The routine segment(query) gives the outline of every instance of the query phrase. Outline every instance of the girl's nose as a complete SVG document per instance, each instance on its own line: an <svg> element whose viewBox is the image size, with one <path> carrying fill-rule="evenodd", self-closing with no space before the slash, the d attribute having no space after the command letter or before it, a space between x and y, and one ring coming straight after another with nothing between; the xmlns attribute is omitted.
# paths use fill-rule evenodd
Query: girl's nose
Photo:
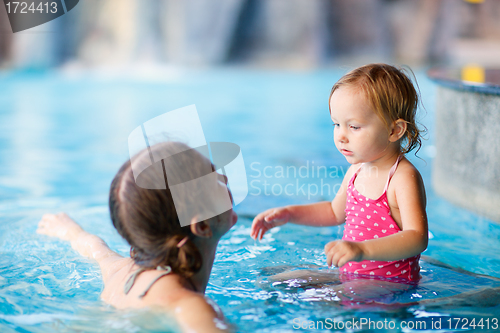
<svg viewBox="0 0 500 333"><path fill-rule="evenodd" d="M334 140L342 143L346 143L348 141L344 131L340 128L336 128L334 131Z"/></svg>

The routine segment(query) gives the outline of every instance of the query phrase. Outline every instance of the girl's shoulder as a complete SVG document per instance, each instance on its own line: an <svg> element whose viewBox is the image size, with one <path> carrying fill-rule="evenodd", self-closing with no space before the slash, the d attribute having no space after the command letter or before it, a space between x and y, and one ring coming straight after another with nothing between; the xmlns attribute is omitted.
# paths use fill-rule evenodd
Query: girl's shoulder
<svg viewBox="0 0 500 333"><path fill-rule="evenodd" d="M424 183L421 175L417 168L407 159L403 157L399 163L390 181L389 187L397 188L398 186L403 185L406 187L409 185L413 185L419 188L423 189Z"/></svg>
<svg viewBox="0 0 500 333"><path fill-rule="evenodd" d="M343 182L344 182L347 184L362 165L364 163L359 163L355 164L352 164L347 170L344 176L344 178Z"/></svg>
<svg viewBox="0 0 500 333"><path fill-rule="evenodd" d="M417 168L405 157L402 157L396 169L394 176L397 174L404 175L420 175L420 174Z"/></svg>

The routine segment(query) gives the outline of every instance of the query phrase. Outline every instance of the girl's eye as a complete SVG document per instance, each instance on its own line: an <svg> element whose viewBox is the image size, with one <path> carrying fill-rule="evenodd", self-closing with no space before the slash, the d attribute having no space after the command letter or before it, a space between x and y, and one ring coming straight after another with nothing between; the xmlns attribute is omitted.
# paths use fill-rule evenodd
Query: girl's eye
<svg viewBox="0 0 500 333"><path fill-rule="evenodd" d="M333 123L332 126L337 127L340 125L337 123Z"/></svg>
<svg viewBox="0 0 500 333"><path fill-rule="evenodd" d="M356 130L357 130L361 127L351 126L350 125L351 129Z"/></svg>

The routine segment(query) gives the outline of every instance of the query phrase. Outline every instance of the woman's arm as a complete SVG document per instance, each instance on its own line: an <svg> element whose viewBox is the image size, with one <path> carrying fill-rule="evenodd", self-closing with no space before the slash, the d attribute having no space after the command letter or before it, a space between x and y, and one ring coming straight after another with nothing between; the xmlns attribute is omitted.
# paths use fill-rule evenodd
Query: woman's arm
<svg viewBox="0 0 500 333"><path fill-rule="evenodd" d="M45 214L39 223L37 233L60 238L70 242L72 247L83 256L96 260L100 267L105 285L111 276L123 266L122 263L131 259L123 257L111 250L103 240L97 236L84 231L80 226L65 213L58 214Z"/></svg>
<svg viewBox="0 0 500 333"><path fill-rule="evenodd" d="M428 233L427 216L425 211L426 203L425 191L422 179L417 170L412 165L407 167L398 169L399 172L395 174L391 182L394 188L397 206L399 210L402 224L402 231L386 237L360 242L336 241L328 243L325 247L325 251L328 265L332 264L338 267L343 266L346 262L353 261L372 260L391 261L403 259L411 257L421 253L426 249L428 242Z"/></svg>

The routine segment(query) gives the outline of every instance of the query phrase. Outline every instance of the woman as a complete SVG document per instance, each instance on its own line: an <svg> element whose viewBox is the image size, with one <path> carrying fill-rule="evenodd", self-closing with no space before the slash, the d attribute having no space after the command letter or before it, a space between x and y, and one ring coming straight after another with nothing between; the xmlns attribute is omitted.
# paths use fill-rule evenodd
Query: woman
<svg viewBox="0 0 500 333"><path fill-rule="evenodd" d="M216 194L224 190L230 199L231 195L226 185L228 179L214 173L213 165L198 152L180 143L170 142L156 145L141 152L121 167L111 184L109 203L112 222L119 233L131 246L131 258L125 258L110 249L101 238L86 232L65 213L44 215L39 224L38 233L54 236L71 242L72 247L82 255L96 260L102 272L104 287L101 297L104 301L118 308L160 307L174 315L183 331L219 332L227 329L220 312L216 311L203 296L208 282L219 240L237 222L237 215L230 209L218 215L200 220L200 214L205 215L213 199L200 201L201 190L180 192L173 187L181 181L192 180L209 175L215 175L220 180L209 184ZM179 220L180 214L192 217L191 224L182 226ZM153 156L165 157L155 163Z"/></svg>

